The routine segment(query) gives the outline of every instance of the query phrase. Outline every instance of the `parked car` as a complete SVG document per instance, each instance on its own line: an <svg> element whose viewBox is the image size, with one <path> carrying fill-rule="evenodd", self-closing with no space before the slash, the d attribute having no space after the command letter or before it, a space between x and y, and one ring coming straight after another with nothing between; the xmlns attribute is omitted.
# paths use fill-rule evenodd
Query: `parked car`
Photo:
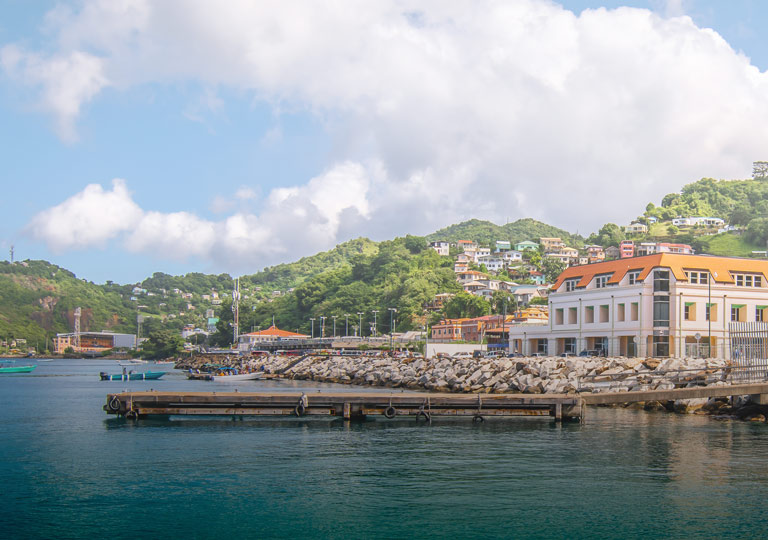
<svg viewBox="0 0 768 540"><path fill-rule="evenodd" d="M584 350L579 353L580 358L581 357L591 357L604 356L605 354L603 350L599 349L594 349L592 350Z"/></svg>

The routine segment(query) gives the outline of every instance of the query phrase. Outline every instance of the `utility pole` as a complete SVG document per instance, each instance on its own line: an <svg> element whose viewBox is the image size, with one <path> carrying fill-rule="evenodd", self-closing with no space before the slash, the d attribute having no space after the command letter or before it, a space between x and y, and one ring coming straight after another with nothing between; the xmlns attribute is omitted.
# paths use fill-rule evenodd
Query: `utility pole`
<svg viewBox="0 0 768 540"><path fill-rule="evenodd" d="M345 318L345 337L347 337L349 335L348 330L349 327L348 322L349 314L346 313L344 314Z"/></svg>
<svg viewBox="0 0 768 540"><path fill-rule="evenodd" d="M373 337L376 337L377 335L377 316L378 310L372 310L372 312L374 315L373 335Z"/></svg>
<svg viewBox="0 0 768 540"><path fill-rule="evenodd" d="M12 244L10 247L10 261L12 265L14 261L14 247Z"/></svg>
<svg viewBox="0 0 768 540"><path fill-rule="evenodd" d="M333 323L333 336L335 339L336 335L336 321L337 317L335 314L333 317L332 315Z"/></svg>
<svg viewBox="0 0 768 540"><path fill-rule="evenodd" d="M324 327L325 319L328 317L322 316L320 317L321 325L321 339L324 339Z"/></svg>
<svg viewBox="0 0 768 540"><path fill-rule="evenodd" d="M311 324L311 338L314 339L314 321L317 319L315 318L310 318Z"/></svg>

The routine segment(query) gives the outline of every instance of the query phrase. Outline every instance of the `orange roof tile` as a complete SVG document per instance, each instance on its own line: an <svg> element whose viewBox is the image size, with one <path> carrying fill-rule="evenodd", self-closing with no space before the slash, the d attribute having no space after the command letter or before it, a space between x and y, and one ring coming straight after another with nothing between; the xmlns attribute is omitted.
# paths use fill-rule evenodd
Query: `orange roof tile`
<svg viewBox="0 0 768 540"><path fill-rule="evenodd" d="M258 336L281 337L309 337L303 334L282 330L273 325L268 328L268 329L256 332L248 333L244 335L253 336Z"/></svg>
<svg viewBox="0 0 768 540"><path fill-rule="evenodd" d="M639 280L644 280L653 268L669 268L678 281L687 281L686 270L710 271L713 281L720 283L733 283L731 272L761 274L768 280L768 261L733 257L722 257L707 255L690 255L662 253L638 257L628 258L570 267L563 271L553 285L553 289L559 288L566 279L580 278L577 287L586 287L595 276L610 274L609 284L617 284L621 281L628 271L640 270Z"/></svg>

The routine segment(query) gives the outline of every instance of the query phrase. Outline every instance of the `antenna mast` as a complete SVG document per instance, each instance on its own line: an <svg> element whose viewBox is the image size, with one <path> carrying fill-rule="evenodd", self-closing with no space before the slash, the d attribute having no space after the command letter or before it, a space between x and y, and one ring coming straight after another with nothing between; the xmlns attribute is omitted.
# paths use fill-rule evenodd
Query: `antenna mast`
<svg viewBox="0 0 768 540"><path fill-rule="evenodd" d="M74 335L73 346L76 350L80 347L81 317L81 307L76 307L74 313Z"/></svg>
<svg viewBox="0 0 768 540"><path fill-rule="evenodd" d="M13 263L14 261L14 247L12 244L10 247L10 262Z"/></svg>
<svg viewBox="0 0 768 540"><path fill-rule="evenodd" d="M240 295L239 278L240 277L236 278L232 295L233 295L232 309L234 317L233 324L233 343L237 346L239 338L239 305Z"/></svg>

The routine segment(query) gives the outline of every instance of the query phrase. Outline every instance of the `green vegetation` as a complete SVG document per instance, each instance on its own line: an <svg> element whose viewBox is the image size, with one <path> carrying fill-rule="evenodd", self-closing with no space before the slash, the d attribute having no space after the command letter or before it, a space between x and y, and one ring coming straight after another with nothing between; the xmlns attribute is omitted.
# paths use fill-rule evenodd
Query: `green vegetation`
<svg viewBox="0 0 768 540"><path fill-rule="evenodd" d="M497 240L509 240L514 244L526 240L532 240L538 243L540 237L559 237L568 245L574 247L580 247L584 244L584 240L581 236L572 234L556 227L529 218L525 218L500 226L484 220L473 219L441 229L427 236L427 241L441 241L456 242L460 240L471 240L487 246L494 246Z"/></svg>
<svg viewBox="0 0 768 540"><path fill-rule="evenodd" d="M268 327L274 319L280 328L307 334L312 333L310 317L315 318L314 333L320 335L321 317L325 317L325 335L331 335L333 326L332 316L336 316L337 335L344 334L346 321L345 314L349 314L349 333L371 334L370 324L373 320L372 311L378 310L377 329L380 334L390 331L390 308L397 308L396 329L402 331L421 327L427 321L424 307L437 293L462 291L453 271L453 259L439 256L434 250L427 248L424 239L411 236L379 243L375 252L359 255L346 264L307 279L297 287L293 293L275 298L272 302L260 302L241 310L240 328ZM233 318L227 301L222 310L217 333L211 336L211 342L220 345L231 343L232 333L230 324ZM362 312L362 330L358 328L358 312Z"/></svg>
<svg viewBox="0 0 768 540"><path fill-rule="evenodd" d="M764 246L750 243L745 237L726 233L716 235L703 237L698 238L698 246L699 252L707 253L713 255L750 257L753 250L765 250Z"/></svg>
<svg viewBox="0 0 768 540"><path fill-rule="evenodd" d="M130 307L119 294L87 281L78 279L70 272L44 261L25 261L21 263L0 262L0 336L4 339L25 338L28 346L41 351L50 350L52 337L57 333L69 332L73 330L74 311L76 307L82 307L81 326L82 330L93 330L130 331L133 327L132 322L135 318Z"/></svg>
<svg viewBox="0 0 768 540"><path fill-rule="evenodd" d="M143 357L151 359L160 359L174 357L184 352L184 341L181 336L168 330L158 330L150 333L147 340L142 344Z"/></svg>
<svg viewBox="0 0 768 540"><path fill-rule="evenodd" d="M282 264L266 268L262 272L241 278L241 286L263 287L265 294L277 289L283 291L297 286L317 274L336 269L349 264L355 257L376 255L378 249L377 244L366 238L359 238L341 244L329 251L302 258L292 263Z"/></svg>

